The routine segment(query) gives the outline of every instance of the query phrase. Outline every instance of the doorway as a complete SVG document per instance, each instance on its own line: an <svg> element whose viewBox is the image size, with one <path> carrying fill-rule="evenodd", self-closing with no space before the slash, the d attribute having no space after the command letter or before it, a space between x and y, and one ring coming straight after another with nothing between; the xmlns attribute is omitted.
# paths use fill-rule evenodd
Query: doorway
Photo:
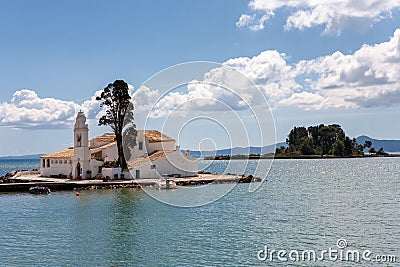
<svg viewBox="0 0 400 267"><path fill-rule="evenodd" d="M76 174L77 178L76 176L77 179L80 175L81 177L81 166L79 162L78 161L76 168L76 172L77 176Z"/></svg>

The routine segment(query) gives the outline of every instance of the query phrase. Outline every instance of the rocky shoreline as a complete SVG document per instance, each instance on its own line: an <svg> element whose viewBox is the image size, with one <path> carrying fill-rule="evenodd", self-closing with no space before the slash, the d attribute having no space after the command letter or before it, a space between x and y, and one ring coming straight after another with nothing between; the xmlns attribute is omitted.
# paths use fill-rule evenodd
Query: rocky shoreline
<svg viewBox="0 0 400 267"><path fill-rule="evenodd" d="M47 186L51 191L82 190L117 189L122 188L130 188L153 187L161 179L145 179L123 180L101 180L97 179L85 180L79 180L41 177L37 174L32 174L32 172L36 172L38 170L33 170L31 171L13 171L0 178L0 192L28 192L30 187L37 186ZM199 172L199 175L195 177L175 178L169 178L178 186L199 186L209 184L247 183L256 182L261 182L261 179L251 175L221 174L223 175Z"/></svg>

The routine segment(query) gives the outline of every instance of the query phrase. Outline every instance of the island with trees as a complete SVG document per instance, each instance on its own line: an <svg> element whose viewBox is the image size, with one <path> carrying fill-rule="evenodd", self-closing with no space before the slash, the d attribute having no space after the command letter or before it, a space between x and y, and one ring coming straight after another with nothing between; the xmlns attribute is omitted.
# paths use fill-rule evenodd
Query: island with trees
<svg viewBox="0 0 400 267"><path fill-rule="evenodd" d="M281 146L276 148L275 153L264 154L236 155L221 155L204 157L204 159L209 160L249 159L286 158L333 158L356 157L371 157L394 156L400 156L397 154L389 154L382 149L384 148L374 149L372 141L367 140L362 144L357 143L356 139L346 136L345 132L339 124L335 124L327 125L321 124L319 125L306 127L302 126L293 128L289 133L286 140L286 146Z"/></svg>
<svg viewBox="0 0 400 267"><path fill-rule="evenodd" d="M337 124L326 125L322 124L315 126L303 127L295 127L290 131L286 140L287 147L282 146L276 149L275 153L275 157L362 157L367 155L363 152L368 149L368 156L387 156L388 154L381 147L377 150L372 146L372 142L367 140L362 144L358 144L355 138L351 138L347 136L341 126Z"/></svg>

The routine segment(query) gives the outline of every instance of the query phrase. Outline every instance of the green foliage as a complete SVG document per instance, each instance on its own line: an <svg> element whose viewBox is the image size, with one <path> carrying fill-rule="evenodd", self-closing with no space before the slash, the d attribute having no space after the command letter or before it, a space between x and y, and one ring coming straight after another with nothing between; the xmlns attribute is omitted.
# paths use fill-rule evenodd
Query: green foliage
<svg viewBox="0 0 400 267"><path fill-rule="evenodd" d="M382 155L380 156L388 155L388 153L384 151L384 150L382 147L377 150L379 151L376 151L376 155Z"/></svg>
<svg viewBox="0 0 400 267"><path fill-rule="evenodd" d="M370 140L366 140L364 143L364 148L370 148L372 146L372 142Z"/></svg>
<svg viewBox="0 0 400 267"><path fill-rule="evenodd" d="M299 145L301 153L301 154L306 155L311 155L315 154L313 146L314 146L314 143L311 138L306 137L302 137L300 140L300 144Z"/></svg>
<svg viewBox="0 0 400 267"><path fill-rule="evenodd" d="M333 143L332 148L332 154L339 157L343 157L344 155L344 142L341 140L337 140Z"/></svg>
<svg viewBox="0 0 400 267"><path fill-rule="evenodd" d="M286 150L287 149L283 146L278 147L280 148L276 148L275 153L278 154L285 154Z"/></svg>
<svg viewBox="0 0 400 267"><path fill-rule="evenodd" d="M290 132L286 141L289 145L297 146L298 145L302 142L299 140L307 136L307 129L304 127L294 127Z"/></svg>
<svg viewBox="0 0 400 267"><path fill-rule="evenodd" d="M118 155L117 165L124 169L128 168L124 154L123 133L125 127L131 128L135 128L133 121L133 110L134 108L131 102L131 97L129 94L128 84L122 80L117 80L109 84L103 90L100 96L96 97L96 100L101 101L100 107L106 107L106 115L103 115L99 120L99 126L105 125L111 127L116 136ZM132 138L136 139L136 130L130 130L130 132L135 134ZM132 142L136 145L136 141Z"/></svg>
<svg viewBox="0 0 400 267"><path fill-rule="evenodd" d="M346 157L356 155L363 155L363 150L368 147L371 147L372 142L368 141L363 145L357 144L356 140L348 138L340 125L336 124L328 125L321 124L316 126L302 127L295 127L290 131L286 140L288 148L281 147L276 149L276 155L294 156L299 155L312 155Z"/></svg>
<svg viewBox="0 0 400 267"><path fill-rule="evenodd" d="M377 150L373 147L371 147L372 143L372 141L370 147L368 151L370 154L374 154L380 156L384 156L388 155L388 153L384 151L383 147L382 147ZM369 141L364 142L366 143Z"/></svg>

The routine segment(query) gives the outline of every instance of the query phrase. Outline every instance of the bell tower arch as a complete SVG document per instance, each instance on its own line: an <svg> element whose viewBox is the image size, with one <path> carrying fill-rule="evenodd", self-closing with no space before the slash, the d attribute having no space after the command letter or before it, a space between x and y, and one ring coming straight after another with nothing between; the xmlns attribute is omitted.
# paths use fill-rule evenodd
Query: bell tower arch
<svg viewBox="0 0 400 267"><path fill-rule="evenodd" d="M74 147L73 170L73 177L76 178L80 177L84 179L85 175L88 170L90 171L90 161L91 157L89 147L88 133L89 131L88 126L86 123L86 118L83 112L81 110L77 115L74 128Z"/></svg>

